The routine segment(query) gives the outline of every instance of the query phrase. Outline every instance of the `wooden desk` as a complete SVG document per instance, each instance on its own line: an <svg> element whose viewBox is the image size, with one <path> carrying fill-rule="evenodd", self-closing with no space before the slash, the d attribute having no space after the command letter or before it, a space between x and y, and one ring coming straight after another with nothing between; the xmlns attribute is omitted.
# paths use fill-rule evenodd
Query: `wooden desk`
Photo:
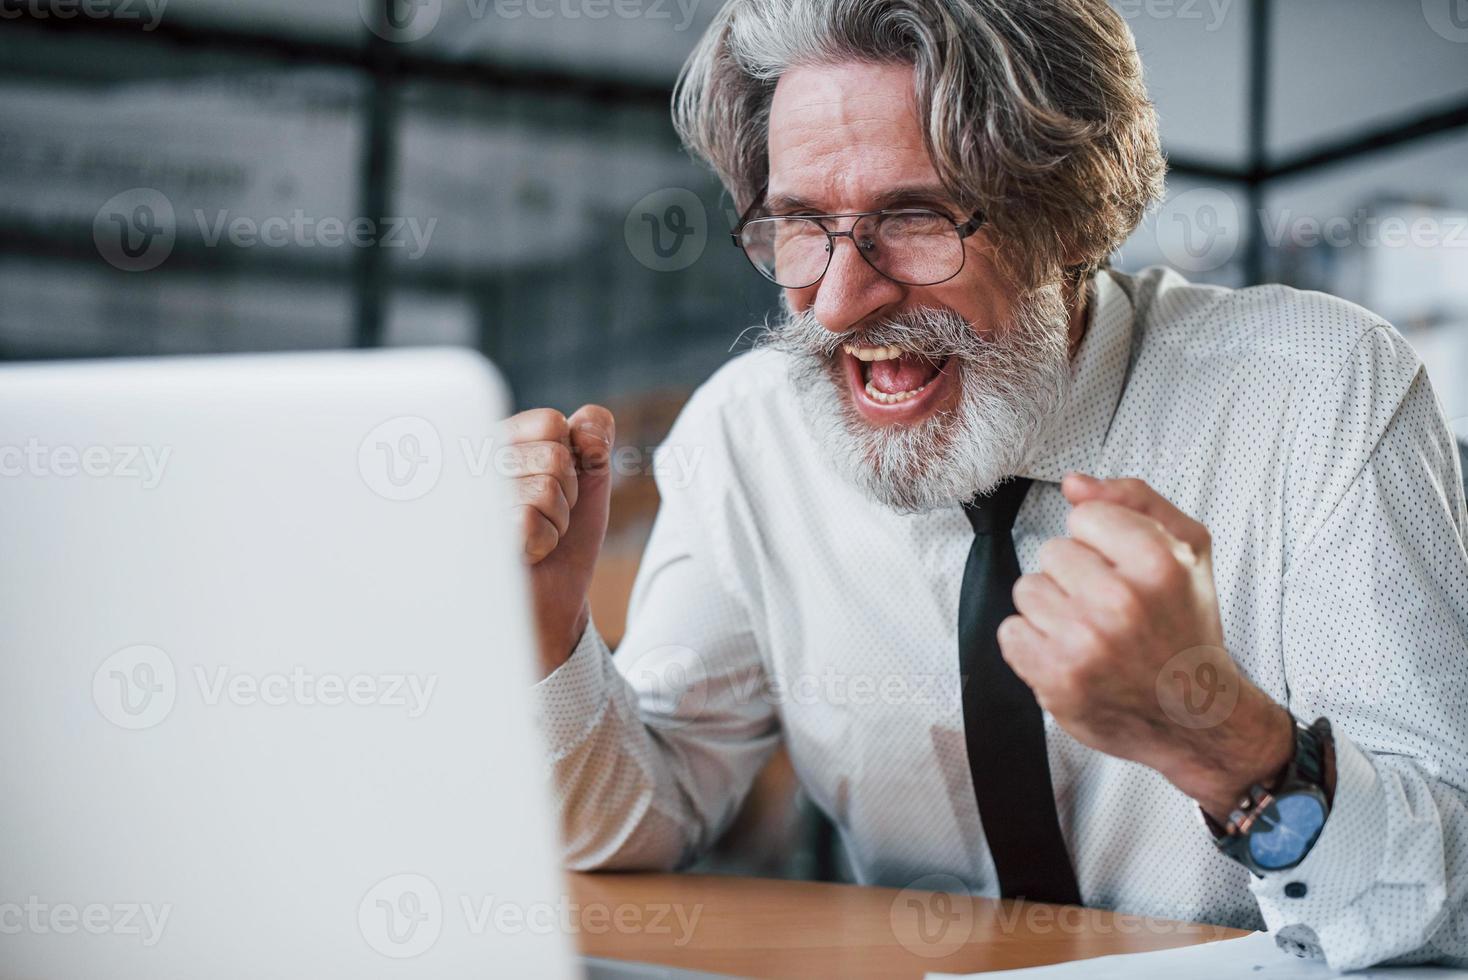
<svg viewBox="0 0 1468 980"><path fill-rule="evenodd" d="M921 978L925 972L970 972L1025 967L1117 953L1148 951L1245 935L1239 930L1117 914L1104 911L948 895L933 892L716 876L600 873L570 875L578 942L586 955L642 961L754 978Z"/></svg>

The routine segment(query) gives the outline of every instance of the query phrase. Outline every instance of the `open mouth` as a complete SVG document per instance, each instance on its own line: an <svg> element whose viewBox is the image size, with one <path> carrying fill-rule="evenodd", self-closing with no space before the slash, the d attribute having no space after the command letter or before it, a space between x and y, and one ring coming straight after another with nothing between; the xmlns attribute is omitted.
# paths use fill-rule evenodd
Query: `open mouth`
<svg viewBox="0 0 1468 980"><path fill-rule="evenodd" d="M937 360L892 346L870 347L848 344L843 347L847 377L852 389L853 400L865 416L881 422L912 421L928 413L951 383L950 358Z"/></svg>

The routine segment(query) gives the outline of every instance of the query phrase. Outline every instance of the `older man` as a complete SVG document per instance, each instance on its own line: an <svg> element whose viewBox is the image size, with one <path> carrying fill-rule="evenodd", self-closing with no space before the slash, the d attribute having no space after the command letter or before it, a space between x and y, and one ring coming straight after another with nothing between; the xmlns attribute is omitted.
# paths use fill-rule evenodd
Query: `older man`
<svg viewBox="0 0 1468 980"><path fill-rule="evenodd" d="M590 619L585 595L605 529L613 420L603 408L524 412L509 423L520 467L519 506L546 675L534 691L551 744L569 862L576 868L673 868L689 862L721 834L777 741L784 739L806 791L837 825L860 880L901 886L938 873L980 894L1019 896L1277 931L1283 941L1349 968L1387 961L1468 960L1468 524L1453 444L1419 360L1388 324L1348 302L1273 286L1236 291L1191 285L1165 270L1122 276L1105 263L1160 191L1164 165L1130 32L1100 0L731 0L686 65L675 102L683 138L716 169L745 213L734 236L758 271L784 288L785 314L754 353L734 359L690 400L669 440L704 450L693 482L667 487L634 594L628 634L614 662Z"/></svg>

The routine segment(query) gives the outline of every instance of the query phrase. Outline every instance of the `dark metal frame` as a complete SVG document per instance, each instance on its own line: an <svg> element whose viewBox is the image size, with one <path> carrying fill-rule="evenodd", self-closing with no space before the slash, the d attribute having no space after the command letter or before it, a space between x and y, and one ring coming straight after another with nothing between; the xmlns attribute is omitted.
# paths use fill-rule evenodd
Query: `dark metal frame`
<svg viewBox="0 0 1468 980"><path fill-rule="evenodd" d="M23 24L38 30L149 40L157 44L229 52L281 62L347 68L365 73L370 84L361 162L361 211L364 216L384 217L391 212L392 163L395 157L401 90L405 82L440 81L486 89L565 97L588 104L618 107L666 106L670 95L664 82L601 78L571 72L416 54L364 30L361 43L278 35L163 20L145 33L137 23L103 18L77 18L65 21L35 17L27 9L3 28L11 31ZM1296 176L1468 126L1468 101L1413 116L1395 125L1372 129L1272 161L1266 147L1270 77L1269 40L1271 0L1253 0L1249 25L1249 123L1246 166L1234 168L1176 154L1169 157L1170 172L1185 176L1230 183L1243 188L1252 213L1257 213L1271 182ZM387 283L385 257L378 247L359 248L353 270L357 301L356 344L373 347L382 341ZM1263 281L1266 248L1256 229L1251 228L1245 244L1245 282ZM381 0L383 19L392 0Z"/></svg>
<svg viewBox="0 0 1468 980"><path fill-rule="evenodd" d="M919 213L939 217L952 226L960 242L974 235L985 222L984 214L977 212L964 222L957 222L938 212L928 208L903 208L827 214L763 215L759 213L765 198L762 192L740 218L730 233L731 240L756 270L768 280L783 289L803 289L815 285L828 271L838 237L850 239L868 265L882 276L900 284L924 286L941 284L957 276L966 264L966 249L960 246L960 267L946 278L927 283L907 283L894 277L877 267L855 236L856 225L862 218ZM754 261L743 241L743 232L750 224L783 220L804 220L813 222L821 228L828 240L827 263L819 276L803 286L783 286ZM852 228L846 231L832 231L823 224L828 219L855 218Z"/></svg>
<svg viewBox="0 0 1468 980"><path fill-rule="evenodd" d="M1263 207L1265 193L1273 182L1288 177L1294 177L1468 126L1468 100L1437 110L1415 114L1394 125L1371 129L1272 161L1267 150L1267 128L1269 120L1269 89L1272 69L1269 52L1272 0L1251 0L1248 29L1248 129L1246 145L1246 166L1239 168L1215 165L1183 156L1169 155L1169 170L1180 175L1230 183L1243 188L1251 215L1257 215ZM1245 242L1244 281L1250 285L1264 282L1265 243L1256 226L1250 224Z"/></svg>

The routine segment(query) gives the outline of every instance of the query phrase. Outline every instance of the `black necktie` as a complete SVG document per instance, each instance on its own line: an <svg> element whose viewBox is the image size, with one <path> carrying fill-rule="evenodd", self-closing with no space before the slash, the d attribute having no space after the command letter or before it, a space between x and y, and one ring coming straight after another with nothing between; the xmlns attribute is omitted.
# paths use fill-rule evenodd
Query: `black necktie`
<svg viewBox="0 0 1468 980"><path fill-rule="evenodd" d="M1031 689L1015 674L1002 657L996 634L1001 621L1015 612L1011 592L1021 573L1011 530L1031 481L1013 478L963 506L976 535L965 568L959 607L959 658L966 743L975 794L1003 897L1080 905L1079 889L1060 830L1048 762L1043 715Z"/></svg>

